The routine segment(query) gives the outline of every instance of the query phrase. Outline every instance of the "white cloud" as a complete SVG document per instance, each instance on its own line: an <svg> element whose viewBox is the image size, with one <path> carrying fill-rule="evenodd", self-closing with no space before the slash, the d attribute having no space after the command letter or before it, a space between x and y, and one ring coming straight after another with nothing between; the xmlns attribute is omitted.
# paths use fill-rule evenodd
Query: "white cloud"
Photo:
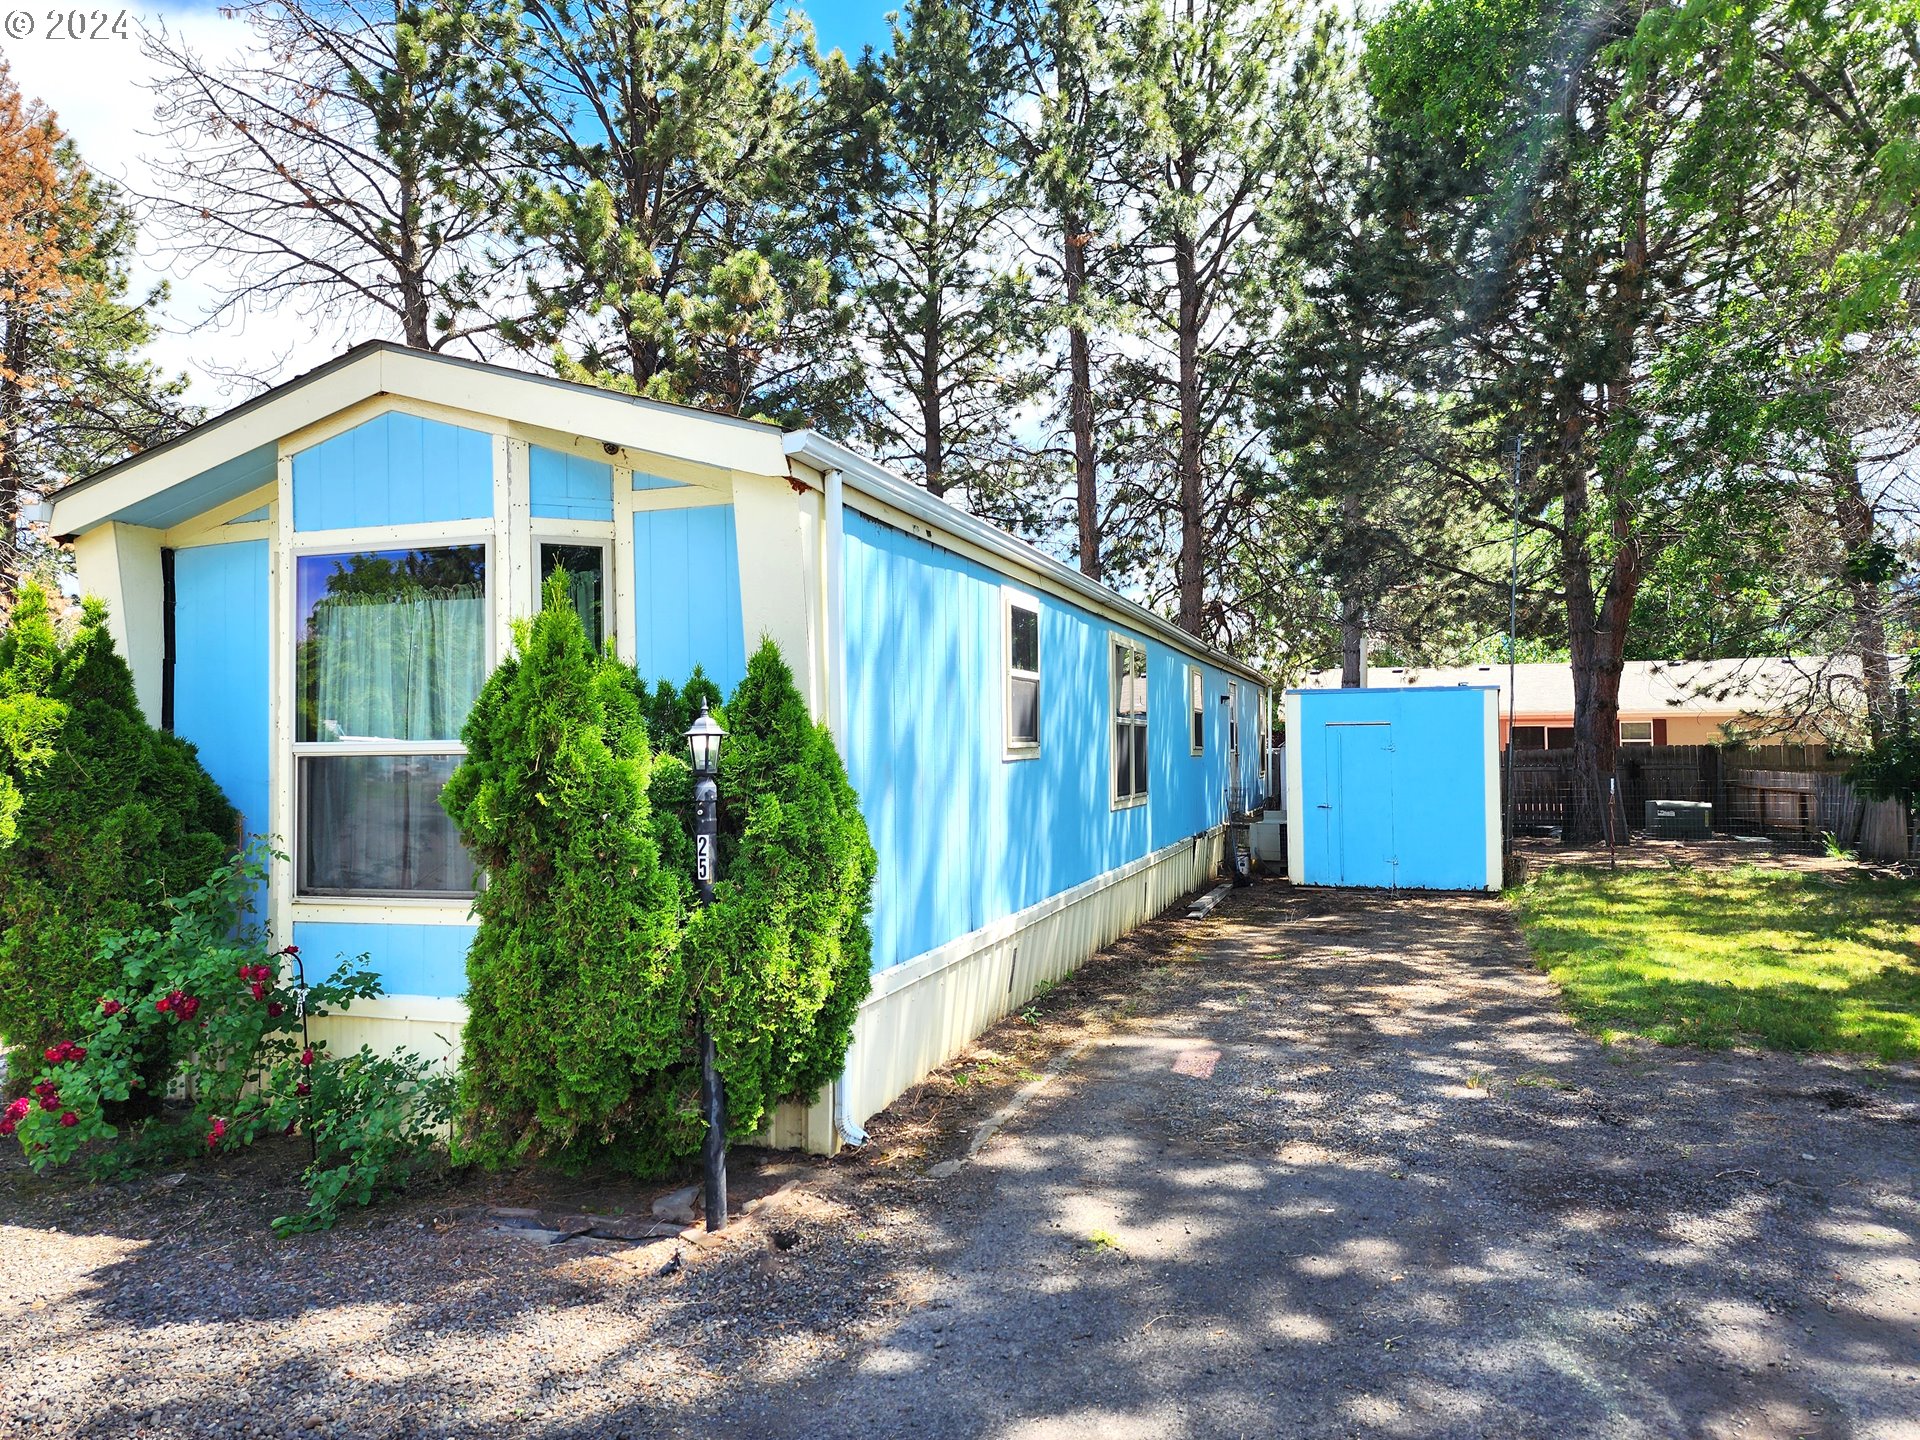
<svg viewBox="0 0 1920 1440"><path fill-rule="evenodd" d="M137 193L151 189L150 174L142 156L159 152L162 143L153 137L152 68L142 53L138 35L143 24L161 23L209 59L229 58L244 49L248 38L245 23L199 5L163 5L132 13L120 32L80 41L48 34L49 12L14 0L0 0L0 12L22 11L34 20L33 35L0 41L21 92L51 108L91 169ZM171 257L143 237L132 282L139 292L164 279L172 286L153 353L161 365L190 375L193 400L217 412L241 398L213 376L237 372L272 379L309 369L363 336L321 333L291 315L254 314L241 323L211 328L199 323L218 296L210 274L180 275Z"/></svg>

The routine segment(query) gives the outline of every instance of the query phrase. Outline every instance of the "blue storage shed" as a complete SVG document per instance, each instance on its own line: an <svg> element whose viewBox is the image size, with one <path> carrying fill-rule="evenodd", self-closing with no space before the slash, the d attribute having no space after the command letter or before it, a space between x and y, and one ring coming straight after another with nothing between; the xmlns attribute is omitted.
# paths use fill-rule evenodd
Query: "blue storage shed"
<svg viewBox="0 0 1920 1440"><path fill-rule="evenodd" d="M1299 884L1332 886L1498 891L1502 883L1502 851L1497 687L1294 689L1285 696L1289 872Z"/></svg>

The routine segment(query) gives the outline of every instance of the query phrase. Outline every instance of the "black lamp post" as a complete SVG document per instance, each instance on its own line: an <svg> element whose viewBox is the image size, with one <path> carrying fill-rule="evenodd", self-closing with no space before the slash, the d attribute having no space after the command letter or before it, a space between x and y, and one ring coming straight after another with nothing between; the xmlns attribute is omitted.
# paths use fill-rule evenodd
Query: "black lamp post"
<svg viewBox="0 0 1920 1440"><path fill-rule="evenodd" d="M712 903L717 869L717 775L720 748L728 732L712 719L703 700L701 711L685 735L691 754L694 777L694 829L696 890L701 904ZM697 1035L702 1081L702 1112L707 1128L703 1149L706 1226L709 1231L723 1230L727 1223L726 1171L726 1112L724 1088L715 1064L715 1049L702 1006L697 1012Z"/></svg>

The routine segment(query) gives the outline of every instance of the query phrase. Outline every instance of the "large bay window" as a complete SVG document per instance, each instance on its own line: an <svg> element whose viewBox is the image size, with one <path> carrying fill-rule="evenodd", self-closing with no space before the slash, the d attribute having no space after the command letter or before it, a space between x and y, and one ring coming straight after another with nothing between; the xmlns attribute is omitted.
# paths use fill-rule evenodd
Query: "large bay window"
<svg viewBox="0 0 1920 1440"><path fill-rule="evenodd" d="M302 896L457 898L475 893L475 870L437 797L464 753L458 737L488 670L489 644L486 546L472 544L296 556L295 838L297 889Z"/></svg>
<svg viewBox="0 0 1920 1440"><path fill-rule="evenodd" d="M1146 650L1142 644L1129 638L1115 635L1112 639L1113 750L1112 760L1114 780L1113 803L1116 807L1144 803L1148 795L1148 736Z"/></svg>

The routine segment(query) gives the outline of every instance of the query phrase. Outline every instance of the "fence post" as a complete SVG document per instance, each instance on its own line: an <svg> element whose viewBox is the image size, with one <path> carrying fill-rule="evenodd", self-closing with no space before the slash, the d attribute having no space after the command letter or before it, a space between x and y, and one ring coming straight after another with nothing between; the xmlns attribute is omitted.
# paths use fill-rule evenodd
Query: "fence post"
<svg viewBox="0 0 1920 1440"><path fill-rule="evenodd" d="M1726 815L1721 751L1716 745L1703 746L1700 757L1701 781L1703 790L1712 807L1712 829L1722 833L1731 833L1730 817Z"/></svg>

